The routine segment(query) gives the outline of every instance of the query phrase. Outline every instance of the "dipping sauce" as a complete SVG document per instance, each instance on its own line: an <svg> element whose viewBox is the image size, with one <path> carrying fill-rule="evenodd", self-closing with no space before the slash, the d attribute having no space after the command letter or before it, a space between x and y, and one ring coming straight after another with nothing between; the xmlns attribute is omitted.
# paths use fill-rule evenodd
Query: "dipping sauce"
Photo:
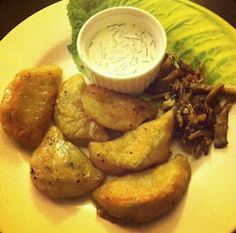
<svg viewBox="0 0 236 233"><path fill-rule="evenodd" d="M105 28L97 32L88 45L87 52L87 56L91 63L99 69L102 70L110 75L118 78L126 76L135 75L144 72L154 65L158 54L158 44L151 32L146 29L145 28L133 23L121 22L122 23L110 24Z"/></svg>

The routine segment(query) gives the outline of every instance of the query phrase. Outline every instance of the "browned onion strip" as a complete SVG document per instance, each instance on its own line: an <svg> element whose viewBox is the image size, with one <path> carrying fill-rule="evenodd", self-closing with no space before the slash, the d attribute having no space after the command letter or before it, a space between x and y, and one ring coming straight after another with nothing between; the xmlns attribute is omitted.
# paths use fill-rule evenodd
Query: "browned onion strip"
<svg viewBox="0 0 236 233"><path fill-rule="evenodd" d="M216 121L214 139L214 146L217 148L221 148L225 147L228 143L227 138L228 120L228 118L229 112L231 108L236 101L236 98L230 98L230 99L225 102L225 103L221 108L218 114L217 113Z"/></svg>
<svg viewBox="0 0 236 233"><path fill-rule="evenodd" d="M214 86L209 93L206 98L206 103L208 104L213 103L211 102L215 99L213 98L216 98L223 88L225 86L221 84L217 84L219 85Z"/></svg>
<svg viewBox="0 0 236 233"><path fill-rule="evenodd" d="M224 88L224 93L227 94L232 95L236 95L236 86L229 85L225 85Z"/></svg>
<svg viewBox="0 0 236 233"><path fill-rule="evenodd" d="M179 69L177 69L175 70L159 81L167 85L168 84L172 83L174 81L178 78L184 75L184 72Z"/></svg>
<svg viewBox="0 0 236 233"><path fill-rule="evenodd" d="M227 102L227 104L220 108L220 104L223 98L227 100L231 95L236 96L236 87L232 86L225 86L221 84L214 86L204 83L204 79L201 75L202 65L195 71L188 65L176 59L171 55L167 55L163 63L157 78L145 92L150 95L150 100L160 102L161 107L164 112L174 106L175 108L175 118L176 120L175 135L181 142L184 148L191 152L196 158L203 154L208 154L209 148L214 140L215 147L223 147L227 145L228 114L231 107L231 101Z"/></svg>

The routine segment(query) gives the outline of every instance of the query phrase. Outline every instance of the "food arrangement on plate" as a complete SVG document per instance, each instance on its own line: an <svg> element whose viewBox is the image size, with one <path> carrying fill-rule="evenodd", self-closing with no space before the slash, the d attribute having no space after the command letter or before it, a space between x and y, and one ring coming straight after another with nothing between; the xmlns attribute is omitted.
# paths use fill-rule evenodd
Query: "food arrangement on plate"
<svg viewBox="0 0 236 233"><path fill-rule="evenodd" d="M72 6L75 2L71 0L68 6L69 17L74 31L72 44L70 50L77 65L81 72L62 82L62 69L54 65L49 65L20 71L6 90L1 105L0 118L3 130L14 140L26 148L34 150L30 162L32 182L39 191L51 198L61 198L80 197L92 192L92 196L98 207L100 215L110 220L128 223L144 223L156 219L174 208L187 191L191 176L191 167L187 157L192 156L196 158L208 154L212 142L217 149L227 146L228 113L235 102L236 88L228 83L217 81L216 85L207 84L205 77L210 77L208 61L200 58L199 62L192 65L176 58L178 54L166 54L166 39L164 30L159 22L151 15L136 8L126 7L111 8L101 12L101 8L107 8L106 3L101 3L98 8L100 12L85 23L74 16ZM182 146L184 156L170 150L173 140L178 140ZM111 180L105 180L108 175L118 176ZM87 155L79 147L87 147ZM76 25L72 20L78 20Z"/></svg>

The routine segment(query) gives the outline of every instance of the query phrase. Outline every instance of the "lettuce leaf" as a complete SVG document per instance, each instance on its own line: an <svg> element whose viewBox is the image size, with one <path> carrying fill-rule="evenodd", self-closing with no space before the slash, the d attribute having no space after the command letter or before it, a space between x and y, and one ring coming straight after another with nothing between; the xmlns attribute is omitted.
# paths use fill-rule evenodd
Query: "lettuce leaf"
<svg viewBox="0 0 236 233"><path fill-rule="evenodd" d="M102 10L110 7L119 6L118 2L119 3L123 1L102 0L91 0L93 1L85 0L70 0L67 6L68 17L72 28L72 41L68 48L78 68L82 71L83 71L83 67L79 58L79 56L77 50L77 46L76 44L78 35L80 30L82 26L87 20L89 18L96 13Z"/></svg>
<svg viewBox="0 0 236 233"><path fill-rule="evenodd" d="M166 31L168 40L168 52L174 54L195 69L203 62L204 68L203 73L207 83L220 83L236 85L236 67L235 63L236 57L236 30L215 14L198 5L186 0L90 0L70 0L67 7L68 16L72 27L72 40L68 48L73 57L75 63L83 73L83 69L77 51L76 43L78 34L80 29L87 19L96 13L106 8L120 6L132 6L140 8L149 12L159 19L163 25Z"/></svg>

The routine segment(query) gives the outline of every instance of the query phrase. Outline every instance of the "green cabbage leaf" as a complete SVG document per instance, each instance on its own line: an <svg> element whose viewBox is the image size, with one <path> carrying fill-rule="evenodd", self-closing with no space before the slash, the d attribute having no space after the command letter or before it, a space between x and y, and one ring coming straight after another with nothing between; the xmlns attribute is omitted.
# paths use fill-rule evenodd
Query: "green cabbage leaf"
<svg viewBox="0 0 236 233"><path fill-rule="evenodd" d="M167 52L174 54L177 58L181 59L186 63L190 65L195 69L203 62L203 74L207 83L213 84L220 83L236 85L236 30L222 19L208 10L188 0L70 0L67 7L68 15L72 29L72 40L68 48L78 68L82 70L80 61L77 50L76 43L79 31L88 18L100 11L109 7L124 6L132 6L140 8L147 11L157 17L163 25L166 31L168 40L168 47Z"/></svg>

